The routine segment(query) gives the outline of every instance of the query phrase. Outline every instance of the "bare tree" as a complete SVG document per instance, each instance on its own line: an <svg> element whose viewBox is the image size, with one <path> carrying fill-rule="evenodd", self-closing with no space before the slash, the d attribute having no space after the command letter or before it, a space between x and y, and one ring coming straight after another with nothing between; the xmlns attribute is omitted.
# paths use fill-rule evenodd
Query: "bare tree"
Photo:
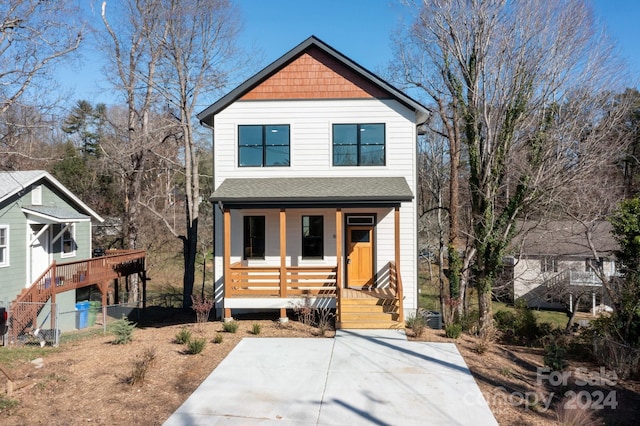
<svg viewBox="0 0 640 426"><path fill-rule="evenodd" d="M491 290L505 251L513 237L515 221L535 205L543 205L558 194L560 188L577 179L583 179L606 159L611 148L602 148L618 117L603 115L612 99L610 91L621 72L611 68L616 62L605 34L595 26L591 10L584 2L566 1L551 2L541 1L511 2L504 0L423 0L417 7L418 16L403 40L403 49L399 50L401 63L406 65L404 72L414 82L419 82L437 103L440 99L445 106L438 114L459 118L462 140L467 150L474 248L473 279L478 291L479 313L479 331L486 336L492 323Z"/></svg>
<svg viewBox="0 0 640 426"><path fill-rule="evenodd" d="M160 17L164 30L155 34L154 41L162 53L160 68L161 78L154 87L167 105L179 129L178 140L182 146L184 179L185 211L185 231L182 235L173 227L169 226L170 231L183 242L184 271L183 284L183 303L185 307L190 307L195 277L195 264L198 251L198 227L201 198L199 163L200 150L194 125L196 112L201 106L199 102L201 95L216 93L226 85L236 62L236 41L239 25L237 9L228 0L161 0Z"/></svg>
<svg viewBox="0 0 640 426"><path fill-rule="evenodd" d="M25 0L4 0L0 6L0 78L0 114L2 114L32 87L46 77L55 64L66 58L78 48L85 34L85 26L82 20L78 18L75 2L65 0L55 1Z"/></svg>
<svg viewBox="0 0 640 426"><path fill-rule="evenodd" d="M148 155L154 146L162 142L162 137L157 133L164 133L161 125L151 126L150 116L157 107L154 87L156 83L156 72L162 49L153 41L156 35L165 31L164 23L160 18L162 3L158 0L129 0L121 3L122 9L115 9L113 15L126 20L116 20L119 24L117 28L113 27L107 10L107 1L102 2L102 18L107 34L106 39L102 47L108 58L113 74L113 84L122 94L126 103L126 120L119 125L114 126L117 130L114 135L117 142L117 148L110 151L112 161L119 165L119 170L124 186L125 199L124 203L125 211L123 224L125 245L130 249L138 248L138 242L140 222L140 203L145 169ZM130 299L138 302L138 286L134 282Z"/></svg>

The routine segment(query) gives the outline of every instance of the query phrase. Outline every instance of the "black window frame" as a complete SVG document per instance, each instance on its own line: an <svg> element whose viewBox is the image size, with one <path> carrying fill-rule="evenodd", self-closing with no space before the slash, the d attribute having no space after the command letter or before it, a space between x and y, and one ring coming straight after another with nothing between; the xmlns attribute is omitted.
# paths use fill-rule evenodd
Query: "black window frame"
<svg viewBox="0 0 640 426"><path fill-rule="evenodd" d="M320 215L303 215L301 221L301 255L303 260L324 259L324 216ZM317 223L313 227L310 220L319 220L319 232L314 235L306 235L314 227L314 231L318 231ZM316 246L315 251L312 253L307 252L314 246ZM309 218L309 224L305 226L305 218ZM319 248L317 243L319 240Z"/></svg>
<svg viewBox="0 0 640 426"><path fill-rule="evenodd" d="M243 124L238 126L238 135L237 139L238 155L238 167L290 167L291 161L291 130L289 124ZM283 147L286 146L287 152L287 164L268 164L268 160L269 148L278 147ZM261 128L261 139L260 143L248 144L242 144L241 138L242 128ZM261 164L242 164L242 154L243 148L261 148ZM280 127L286 127L287 131L287 145L273 144L268 144L269 140L268 135L271 130Z"/></svg>
<svg viewBox="0 0 640 426"><path fill-rule="evenodd" d="M386 123L332 123L332 165L335 167L378 167L386 165ZM336 133L336 128L339 126L356 126L356 144L348 143L337 144L335 139ZM361 135L362 131L365 126L382 126L382 143L374 144L363 144ZM345 164L341 164L336 161L336 147L346 147L348 146L355 146L356 150L356 159L355 163ZM363 162L363 147L376 146L382 146L382 161L379 163L373 163L369 164Z"/></svg>
<svg viewBox="0 0 640 426"><path fill-rule="evenodd" d="M265 260L266 244L266 220L265 216L244 216L243 221L243 260L249 260L254 259L261 260ZM254 235L258 233L262 235Z"/></svg>

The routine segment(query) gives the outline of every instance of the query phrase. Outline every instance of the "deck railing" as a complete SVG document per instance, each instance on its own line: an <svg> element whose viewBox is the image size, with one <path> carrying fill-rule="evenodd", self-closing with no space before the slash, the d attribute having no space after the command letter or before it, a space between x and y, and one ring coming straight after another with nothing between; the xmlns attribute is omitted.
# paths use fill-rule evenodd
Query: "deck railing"
<svg viewBox="0 0 640 426"><path fill-rule="evenodd" d="M225 282L225 297L283 297L308 295L322 297L336 297L336 266L318 267L289 266L285 268L281 279L281 268L277 266L269 267L270 266L260 267L246 266L236 263L230 266L230 277Z"/></svg>
<svg viewBox="0 0 640 426"><path fill-rule="evenodd" d="M403 287L401 277L396 265L395 262L389 262L390 280L390 286L396 295L395 299L395 303L397 303L397 309L399 321L404 321L403 306Z"/></svg>
<svg viewBox="0 0 640 426"><path fill-rule="evenodd" d="M34 282L30 287L24 289L12 303L10 312L12 317L12 334L21 332L30 327L37 328L36 319L46 302L55 294L95 284L101 284L112 279L131 274L144 271L146 251L142 250L114 250L107 251L105 256L90 259L60 263L53 262Z"/></svg>

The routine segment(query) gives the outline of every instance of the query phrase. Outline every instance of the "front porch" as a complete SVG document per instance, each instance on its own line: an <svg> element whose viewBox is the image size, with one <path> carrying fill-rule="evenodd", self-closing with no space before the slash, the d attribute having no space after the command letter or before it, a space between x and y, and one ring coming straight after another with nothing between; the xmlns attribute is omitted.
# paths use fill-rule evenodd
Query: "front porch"
<svg viewBox="0 0 640 426"><path fill-rule="evenodd" d="M232 261L232 231L231 208L223 209L223 262L222 291L223 315L225 320L230 320L234 310L261 309L278 309L282 320L287 318L286 310L305 304L321 309L336 309L336 328L400 328L404 327L403 288L399 270L400 256L400 208L396 204L391 211L393 219L393 258L377 269L372 278L363 285L350 286L345 276L352 257L345 242L345 220L343 210L338 207L334 208L335 220L335 263L328 265L290 265L295 254L287 251L287 213L289 209L283 208L278 209L279 229L278 253L279 265L258 265L243 261Z"/></svg>

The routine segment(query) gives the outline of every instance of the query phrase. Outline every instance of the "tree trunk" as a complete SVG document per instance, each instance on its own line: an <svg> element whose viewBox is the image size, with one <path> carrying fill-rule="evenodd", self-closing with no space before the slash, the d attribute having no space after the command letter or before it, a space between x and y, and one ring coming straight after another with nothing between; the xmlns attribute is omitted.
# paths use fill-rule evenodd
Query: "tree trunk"
<svg viewBox="0 0 640 426"><path fill-rule="evenodd" d="M493 330L492 301L491 286L490 278L484 277L478 281L478 289L479 325L478 333L482 339L491 337Z"/></svg>
<svg viewBox="0 0 640 426"><path fill-rule="evenodd" d="M186 236L182 238L183 244L184 272L183 279L183 308L188 309L192 306L192 297L195 279L195 265L197 250L197 236L198 220L195 218L190 226L187 224Z"/></svg>

